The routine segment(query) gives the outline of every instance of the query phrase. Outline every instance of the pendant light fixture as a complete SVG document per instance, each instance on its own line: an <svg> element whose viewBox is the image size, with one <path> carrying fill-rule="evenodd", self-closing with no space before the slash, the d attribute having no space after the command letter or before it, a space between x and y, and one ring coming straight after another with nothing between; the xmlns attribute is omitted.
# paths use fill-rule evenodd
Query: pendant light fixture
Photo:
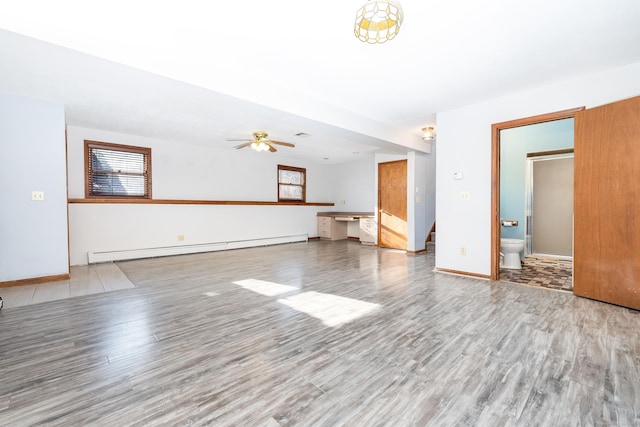
<svg viewBox="0 0 640 427"><path fill-rule="evenodd" d="M368 0L358 11L356 15L354 33L361 41L373 44L378 43L383 43L394 38L398 33L403 20L403 12L400 3L395 0Z"/></svg>

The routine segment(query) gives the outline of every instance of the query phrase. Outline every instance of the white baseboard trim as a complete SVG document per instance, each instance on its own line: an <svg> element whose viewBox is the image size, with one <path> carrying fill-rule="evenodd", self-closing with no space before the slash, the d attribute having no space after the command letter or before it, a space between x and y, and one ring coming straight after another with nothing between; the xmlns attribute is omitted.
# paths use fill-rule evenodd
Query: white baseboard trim
<svg viewBox="0 0 640 427"><path fill-rule="evenodd" d="M87 252L89 264L137 259L208 252L272 245L308 241L308 235L304 235L284 236L224 242L216 242L199 244L149 248L106 251Z"/></svg>

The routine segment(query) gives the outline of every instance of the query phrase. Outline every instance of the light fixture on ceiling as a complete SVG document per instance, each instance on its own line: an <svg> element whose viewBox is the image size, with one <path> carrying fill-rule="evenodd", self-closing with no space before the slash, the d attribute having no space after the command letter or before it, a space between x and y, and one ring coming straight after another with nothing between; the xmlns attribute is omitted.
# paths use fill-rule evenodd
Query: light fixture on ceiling
<svg viewBox="0 0 640 427"><path fill-rule="evenodd" d="M357 12L354 31L355 34L361 41L371 43L383 43L394 38L398 33L403 20L403 13L402 8L399 2L395 0L368 0Z"/></svg>
<svg viewBox="0 0 640 427"><path fill-rule="evenodd" d="M435 129L434 127L426 127L422 128L422 139L426 141L430 141L434 140L436 136Z"/></svg>
<svg viewBox="0 0 640 427"><path fill-rule="evenodd" d="M250 144L250 147L255 150L258 151L268 151L269 149L269 145L264 142L260 140L259 141L255 141Z"/></svg>

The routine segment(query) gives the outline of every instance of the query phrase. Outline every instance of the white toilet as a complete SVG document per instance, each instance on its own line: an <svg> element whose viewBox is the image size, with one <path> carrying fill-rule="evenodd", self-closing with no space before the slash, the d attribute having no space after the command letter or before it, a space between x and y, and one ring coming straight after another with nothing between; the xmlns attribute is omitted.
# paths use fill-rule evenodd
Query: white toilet
<svg viewBox="0 0 640 427"><path fill-rule="evenodd" d="M501 247L500 252L504 255L500 267L508 269L521 269L520 252L524 251L525 241L521 239L501 238Z"/></svg>

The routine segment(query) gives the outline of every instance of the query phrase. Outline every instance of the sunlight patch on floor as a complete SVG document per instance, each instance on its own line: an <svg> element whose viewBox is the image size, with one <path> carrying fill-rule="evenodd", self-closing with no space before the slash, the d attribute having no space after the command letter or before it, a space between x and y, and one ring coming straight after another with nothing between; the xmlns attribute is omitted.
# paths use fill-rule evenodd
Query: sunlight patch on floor
<svg viewBox="0 0 640 427"><path fill-rule="evenodd" d="M247 279L234 282L233 283L242 287L248 290L267 296L275 296L299 290L298 288L291 286L255 279Z"/></svg>
<svg viewBox="0 0 640 427"><path fill-rule="evenodd" d="M278 298L278 302L290 308L322 321L324 325L331 327L338 327L355 320L378 311L382 306L377 304L340 296L312 291L308 291L286 297ZM235 284L253 292L266 296L277 296L301 290L297 287L256 279L246 279L233 282Z"/></svg>
<svg viewBox="0 0 640 427"><path fill-rule="evenodd" d="M322 321L326 326L333 327L338 327L364 316L371 314L379 310L382 307L378 304L366 302L350 298L310 291L278 300L278 302Z"/></svg>

